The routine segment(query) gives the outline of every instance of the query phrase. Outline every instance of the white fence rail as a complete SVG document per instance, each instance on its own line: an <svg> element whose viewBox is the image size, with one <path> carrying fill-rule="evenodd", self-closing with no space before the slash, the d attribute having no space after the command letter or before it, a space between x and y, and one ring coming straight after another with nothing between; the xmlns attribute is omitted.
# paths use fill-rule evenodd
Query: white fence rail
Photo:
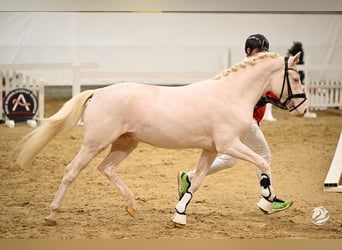
<svg viewBox="0 0 342 250"><path fill-rule="evenodd" d="M305 71L305 91L307 95L309 104L309 108L314 110L330 108L335 107L342 109L342 79L336 80L311 80L310 77L311 73L320 71L333 72L342 72L342 64L319 64L313 65L309 64L307 65L298 65L298 69Z"/></svg>
<svg viewBox="0 0 342 250"><path fill-rule="evenodd" d="M72 95L74 95L80 92L80 84L79 77L81 70L90 69L97 69L99 64L95 63L82 63L78 64L68 63L45 63L43 64L0 64L0 71L6 70L10 70L19 72L23 71L27 72L28 75L30 71L61 71L65 70L70 71L73 77L72 82Z"/></svg>
<svg viewBox="0 0 342 250"><path fill-rule="evenodd" d="M313 81L306 84L306 93L308 97L309 107L314 110L321 109L325 109L331 107L337 107L342 108L342 81Z"/></svg>

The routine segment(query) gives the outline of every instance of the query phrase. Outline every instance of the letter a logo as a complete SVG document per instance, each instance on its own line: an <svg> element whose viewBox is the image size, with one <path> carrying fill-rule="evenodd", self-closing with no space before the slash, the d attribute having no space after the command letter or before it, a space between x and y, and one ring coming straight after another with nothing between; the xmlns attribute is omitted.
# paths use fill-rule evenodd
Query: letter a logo
<svg viewBox="0 0 342 250"><path fill-rule="evenodd" d="M34 117L37 111L38 107L38 101L36 97L31 90L23 88L18 88L20 89L15 89L11 91L6 95L3 106L4 112L7 117L11 120L13 120L16 122L25 122L30 119Z"/></svg>

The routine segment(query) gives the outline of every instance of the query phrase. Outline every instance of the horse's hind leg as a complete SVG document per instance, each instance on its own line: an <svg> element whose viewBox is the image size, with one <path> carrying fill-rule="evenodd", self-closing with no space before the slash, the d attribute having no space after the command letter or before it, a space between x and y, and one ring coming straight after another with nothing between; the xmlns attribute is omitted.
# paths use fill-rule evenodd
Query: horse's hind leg
<svg viewBox="0 0 342 250"><path fill-rule="evenodd" d="M203 181L208 171L210 166L216 157L217 156L217 152L212 152L204 150L203 150L200 158L196 167L196 171L191 183L191 185L189 189L180 199L176 206L176 211L172 221L177 224L184 225L186 224L186 210L188 205L192 198L192 195L196 192Z"/></svg>
<svg viewBox="0 0 342 250"><path fill-rule="evenodd" d="M48 225L55 225L57 224L56 220L58 212L68 188L73 181L75 180L78 175L87 165L95 156L100 150L97 151L91 150L87 147L83 145L77 155L67 167L58 189L55 195L54 199L50 205L51 210L50 215L46 217L46 221Z"/></svg>
<svg viewBox="0 0 342 250"><path fill-rule="evenodd" d="M98 168L120 191L123 194L127 201L126 211L133 217L135 213L135 200L133 192L125 185L125 183L116 176L116 170L120 162L122 162L137 146L137 142L128 135L124 135L120 137L113 143L110 151L103 161L99 164Z"/></svg>

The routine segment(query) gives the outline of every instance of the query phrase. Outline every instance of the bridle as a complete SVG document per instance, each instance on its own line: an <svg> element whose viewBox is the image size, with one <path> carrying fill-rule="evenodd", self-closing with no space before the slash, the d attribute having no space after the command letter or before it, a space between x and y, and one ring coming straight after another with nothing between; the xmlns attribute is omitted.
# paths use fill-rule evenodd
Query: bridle
<svg viewBox="0 0 342 250"><path fill-rule="evenodd" d="M285 63L284 76L281 93L278 99L271 96L266 96L266 101L273 104L278 107L285 110L289 110L289 112L290 112L296 109L301 105L307 100L306 94L305 93L293 94L292 91L289 78L289 70L292 70L298 73L298 71L294 68L289 68L288 65L288 56L284 58ZM290 100L295 98L303 98L303 99L298 105L294 106L289 109L287 106ZM287 83L288 95L283 103L280 101L283 95L285 87L285 83L286 85Z"/></svg>

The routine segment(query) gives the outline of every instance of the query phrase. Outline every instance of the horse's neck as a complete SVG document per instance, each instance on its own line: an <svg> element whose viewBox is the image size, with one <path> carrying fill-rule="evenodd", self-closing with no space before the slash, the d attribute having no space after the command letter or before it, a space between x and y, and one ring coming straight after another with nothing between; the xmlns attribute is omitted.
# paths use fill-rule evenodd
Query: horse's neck
<svg viewBox="0 0 342 250"><path fill-rule="evenodd" d="M249 66L244 70L240 70L236 72L232 73L231 77L235 84L239 84L239 86L236 86L238 94L241 98L242 96L245 101L247 105L247 102L250 106L254 106L263 94L267 91L271 90L270 80L275 72L278 71L281 66L278 62L278 60L273 59L269 59L262 62L257 62L254 66Z"/></svg>

